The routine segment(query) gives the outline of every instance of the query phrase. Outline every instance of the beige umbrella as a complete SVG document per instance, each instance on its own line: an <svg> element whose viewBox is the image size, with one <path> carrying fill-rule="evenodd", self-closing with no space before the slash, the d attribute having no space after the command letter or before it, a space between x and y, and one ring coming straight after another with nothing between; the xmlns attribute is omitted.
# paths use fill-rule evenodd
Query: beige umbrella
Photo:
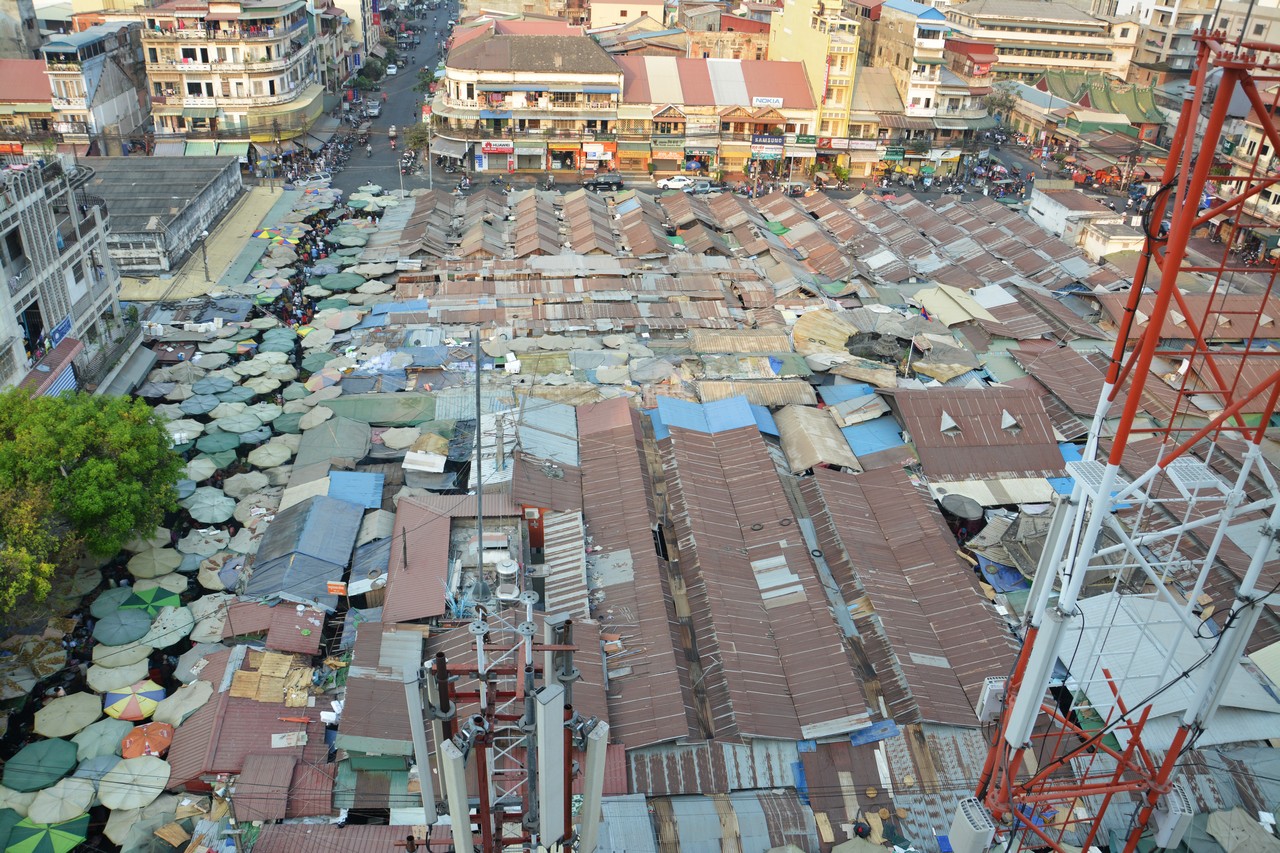
<svg viewBox="0 0 1280 853"><path fill-rule="evenodd" d="M277 418L282 414L283 410L282 406L268 402L260 402L250 406L246 411L255 416L264 424L269 423Z"/></svg>
<svg viewBox="0 0 1280 853"><path fill-rule="evenodd" d="M56 639L41 637L27 637L14 648L14 657L28 668L38 679L43 679L62 671L67 665L67 651Z"/></svg>
<svg viewBox="0 0 1280 853"><path fill-rule="evenodd" d="M270 351L257 354L253 360L270 366L286 364L290 361L290 354L282 352L273 352Z"/></svg>
<svg viewBox="0 0 1280 853"><path fill-rule="evenodd" d="M322 402L335 399L341 396L342 392L340 388L336 386L331 386L311 393L300 401L307 407L313 407Z"/></svg>
<svg viewBox="0 0 1280 853"><path fill-rule="evenodd" d="M140 592L151 588L160 588L180 594L186 591L188 586L188 578L182 574L172 573L158 578L140 579L133 584L133 589Z"/></svg>
<svg viewBox="0 0 1280 853"><path fill-rule="evenodd" d="M190 634L196 621L188 607L164 607L157 616L149 632L139 641L160 649L167 648L179 642Z"/></svg>
<svg viewBox="0 0 1280 853"><path fill-rule="evenodd" d="M230 604L235 602L236 596L224 593L214 593L205 595L191 602L188 608L197 620L203 619L213 614L226 609Z"/></svg>
<svg viewBox="0 0 1280 853"><path fill-rule="evenodd" d="M186 477L191 480L198 483L206 480L214 474L218 469L217 465L212 460L205 456L199 456L187 463L186 468Z"/></svg>
<svg viewBox="0 0 1280 853"><path fill-rule="evenodd" d="M25 817L28 809L38 792L22 792L0 785L0 809L8 808Z"/></svg>
<svg viewBox="0 0 1280 853"><path fill-rule="evenodd" d="M243 377L261 376L266 373L270 366L267 362L256 360L247 361L238 363L233 368L237 374Z"/></svg>
<svg viewBox="0 0 1280 853"><path fill-rule="evenodd" d="M196 680L183 686L159 703L153 716L154 720L178 726L189 716L207 703L212 695L214 689L208 681Z"/></svg>
<svg viewBox="0 0 1280 853"><path fill-rule="evenodd" d="M1229 811L1217 811L1210 814L1207 820L1206 830L1222 847L1228 853L1275 853L1280 850L1280 841L1263 827L1251 814L1240 807L1236 807Z"/></svg>
<svg viewBox="0 0 1280 853"><path fill-rule="evenodd" d="M5 701L29 695L40 679L32 671L29 667L14 659L9 659L4 666L0 666L0 699Z"/></svg>
<svg viewBox="0 0 1280 853"><path fill-rule="evenodd" d="M110 667L97 665L89 667L86 678L88 685L94 691L100 693L122 689L146 678L149 668L149 661L145 659L122 666Z"/></svg>
<svg viewBox="0 0 1280 853"><path fill-rule="evenodd" d="M244 413L248 407L246 403L240 402L222 402L209 413L210 417L214 419L218 419L237 416Z"/></svg>
<svg viewBox="0 0 1280 853"><path fill-rule="evenodd" d="M109 815L104 830L104 835L116 845L123 845L132 828L142 820L142 809L128 809L126 810L112 810Z"/></svg>
<svg viewBox="0 0 1280 853"><path fill-rule="evenodd" d="M335 335L334 330L329 328L323 328L319 329L315 329L307 334L302 340L302 347L305 349L313 349L325 346L332 342Z"/></svg>
<svg viewBox="0 0 1280 853"><path fill-rule="evenodd" d="M70 820L87 812L95 796L95 788L93 782L84 778L64 778L51 787L38 792L28 808L27 819L32 823L51 824Z"/></svg>
<svg viewBox="0 0 1280 853"><path fill-rule="evenodd" d="M77 747L77 760L82 761L101 755L120 755L121 741L134 727L131 722L107 717L89 726L70 739Z"/></svg>
<svg viewBox="0 0 1280 853"><path fill-rule="evenodd" d="M259 472L248 472L230 477L223 484L224 493L236 499L240 499L266 488L268 484L267 476Z"/></svg>
<svg viewBox="0 0 1280 853"><path fill-rule="evenodd" d="M208 528L202 529L196 528L177 543L176 549L182 553L198 555L204 557L210 556L225 548L230 539L230 534L226 531L215 528Z"/></svg>
<svg viewBox="0 0 1280 853"><path fill-rule="evenodd" d="M99 783L98 796L103 805L111 809L137 809L148 805L158 797L169 780L171 769L167 762L155 756L142 756L122 761L105 775Z"/></svg>
<svg viewBox="0 0 1280 853"><path fill-rule="evenodd" d="M259 468L272 468L287 462L293 454L288 447L282 444L272 442L258 447L249 453L247 457L249 463Z"/></svg>
<svg viewBox="0 0 1280 853"><path fill-rule="evenodd" d="M187 399L193 395L193 391L190 384L184 383L178 383L164 395L164 399L174 402L179 402Z"/></svg>
<svg viewBox="0 0 1280 853"><path fill-rule="evenodd" d="M82 730L102 716L101 698L91 693L80 692L55 699L44 706L35 713L33 730L37 733L52 738L70 736Z"/></svg>
<svg viewBox="0 0 1280 853"><path fill-rule="evenodd" d="M128 571L134 576L140 578L152 578L171 573L177 569L182 562L182 555L175 550L168 548L155 548L134 555L127 564Z"/></svg>
<svg viewBox="0 0 1280 853"><path fill-rule="evenodd" d="M139 534L125 544L124 549L132 553L137 553L156 548L162 548L170 543L170 529L158 527L148 534Z"/></svg>
<svg viewBox="0 0 1280 853"><path fill-rule="evenodd" d="M281 496L278 492L270 491L261 491L243 498L238 502L233 516L243 524L253 523L256 528L258 522L263 521L277 510L281 501Z"/></svg>
<svg viewBox="0 0 1280 853"><path fill-rule="evenodd" d="M300 418L298 426L304 431L318 426L334 416L333 410L327 407L321 406L317 406Z"/></svg>
<svg viewBox="0 0 1280 853"><path fill-rule="evenodd" d="M281 380L272 377L264 376L254 376L245 380L242 384L246 387L258 394L264 395L269 394L277 390L282 384Z"/></svg>
<svg viewBox="0 0 1280 853"><path fill-rule="evenodd" d="M94 645L92 659L94 663L106 666L124 666L147 658L155 649L140 640L118 646Z"/></svg>
<svg viewBox="0 0 1280 853"><path fill-rule="evenodd" d="M225 610L220 610L198 619L189 639L194 643L218 643L222 638L226 617Z"/></svg>

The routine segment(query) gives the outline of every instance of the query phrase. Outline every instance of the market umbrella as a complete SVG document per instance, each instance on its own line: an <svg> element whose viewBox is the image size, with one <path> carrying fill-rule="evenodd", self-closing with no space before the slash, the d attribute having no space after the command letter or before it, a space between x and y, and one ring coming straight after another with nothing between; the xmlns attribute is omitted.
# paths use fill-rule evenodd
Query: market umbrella
<svg viewBox="0 0 1280 853"><path fill-rule="evenodd" d="M207 457L197 457L187 463L185 471L187 478L197 483L206 480L216 472L219 468Z"/></svg>
<svg viewBox="0 0 1280 853"><path fill-rule="evenodd" d="M128 587L113 587L105 590L98 595L90 607L90 612L92 616L98 619L102 618L108 614L116 611L123 602L132 596L133 590Z"/></svg>
<svg viewBox="0 0 1280 853"><path fill-rule="evenodd" d="M180 500L190 496L194 491L196 487L196 483L189 479L182 479L177 481L174 485L177 496Z"/></svg>
<svg viewBox="0 0 1280 853"><path fill-rule="evenodd" d="M15 825L22 820L23 816L13 809L0 809L0 850L7 848L12 830Z"/></svg>
<svg viewBox="0 0 1280 853"><path fill-rule="evenodd" d="M282 406L268 402L261 402L248 407L246 412L252 414L265 424L270 422L281 415L284 412Z"/></svg>
<svg viewBox="0 0 1280 853"><path fill-rule="evenodd" d="M360 311L348 310L346 311L341 311L329 317L325 318L324 323L325 327L331 330L343 330L352 328L360 322L363 315Z"/></svg>
<svg viewBox="0 0 1280 853"><path fill-rule="evenodd" d="M157 648L167 648L187 637L191 632L195 623L194 617L189 609L185 607L166 607L158 615L149 632L141 640Z"/></svg>
<svg viewBox="0 0 1280 853"><path fill-rule="evenodd" d="M323 367L329 362L338 357L332 352L325 351L323 352L311 352L304 356L302 363L302 368L309 372L313 372Z"/></svg>
<svg viewBox="0 0 1280 853"><path fill-rule="evenodd" d="M119 610L98 620L93 631L94 638L106 646L119 646L136 641L146 635L152 624L151 618L146 612L138 610Z"/></svg>
<svg viewBox="0 0 1280 853"><path fill-rule="evenodd" d="M203 342L199 344L199 349L201 353L205 353L214 354L227 352L235 347L235 342L224 339L216 339L211 341Z"/></svg>
<svg viewBox="0 0 1280 853"><path fill-rule="evenodd" d="M299 428L304 431L312 428L318 426L333 417L334 411L327 407L318 406L302 416L299 422Z"/></svg>
<svg viewBox="0 0 1280 853"><path fill-rule="evenodd" d="M85 692L79 692L54 699L35 713L33 731L47 737L62 737L74 735L101 717L101 708L97 695Z"/></svg>
<svg viewBox="0 0 1280 853"><path fill-rule="evenodd" d="M29 667L13 658L0 664L0 700L6 701L17 698L27 696L35 687L39 679Z"/></svg>
<svg viewBox="0 0 1280 853"><path fill-rule="evenodd" d="M165 606L178 606L182 603L180 596L176 593L159 586L141 590L136 590L124 601L119 605L120 609L136 609L144 611L153 619Z"/></svg>
<svg viewBox="0 0 1280 853"><path fill-rule="evenodd" d="M219 375L210 375L204 377L193 384L191 389L197 394L208 394L215 395L228 390L235 385L229 378Z"/></svg>
<svg viewBox="0 0 1280 853"><path fill-rule="evenodd" d="M134 683L147 677L149 666L149 660L143 659L126 665L118 666L107 666L95 665L90 667L87 673L86 678L89 688L98 693L104 693L109 691L123 689Z"/></svg>
<svg viewBox="0 0 1280 853"><path fill-rule="evenodd" d="M266 474L254 471L235 475L226 480L223 487L226 494L237 499L242 498L266 488L270 484Z"/></svg>
<svg viewBox="0 0 1280 853"><path fill-rule="evenodd" d="M237 462L238 456L235 450L228 450L216 453L204 454L220 469L225 468Z"/></svg>
<svg viewBox="0 0 1280 853"><path fill-rule="evenodd" d="M132 723L122 720L107 718L97 722L78 733L71 741L77 751L78 760L82 761L104 755L118 755L122 738L133 729Z"/></svg>
<svg viewBox="0 0 1280 853"><path fill-rule="evenodd" d="M14 826L10 832L8 845L5 849L5 853L68 853L86 840L89 826L89 816L84 814L67 821L53 824L36 823L25 818Z"/></svg>
<svg viewBox="0 0 1280 853"><path fill-rule="evenodd" d="M67 651L57 639L32 636L24 639L14 650L14 658L28 668L38 679L44 679L65 669L67 664Z"/></svg>
<svg viewBox="0 0 1280 853"><path fill-rule="evenodd" d="M176 550L169 548L153 548L134 555L127 564L128 571L134 576L140 578L149 578L158 577L173 572L181 562L182 557ZM195 494L199 495L199 488Z"/></svg>
<svg viewBox="0 0 1280 853"><path fill-rule="evenodd" d="M198 489L184 504L192 518L201 523L213 524L222 522L230 518L234 511L235 501L224 494L222 490L210 487L203 487Z"/></svg>
<svg viewBox="0 0 1280 853"><path fill-rule="evenodd" d="M132 809L141 808L153 802L160 794L169 780L171 769L168 763L155 756L143 756L123 760L99 782L98 796L103 805L111 809Z"/></svg>
<svg viewBox="0 0 1280 853"><path fill-rule="evenodd" d="M135 391L135 395L149 399L154 399L163 397L175 387L176 383L168 382L146 382Z"/></svg>
<svg viewBox="0 0 1280 853"><path fill-rule="evenodd" d="M239 402L243 403L251 400L258 394L254 390L242 385L237 385L231 389L218 395L219 399L224 402Z"/></svg>
<svg viewBox="0 0 1280 853"><path fill-rule="evenodd" d="M162 527L157 527L148 532L137 534L123 546L123 550L136 553L148 550L152 548L162 548L170 543L170 529Z"/></svg>
<svg viewBox="0 0 1280 853"><path fill-rule="evenodd" d="M256 448L248 454L248 462L259 468L270 468L278 466L288 461L292 455L288 447L279 443L269 443Z"/></svg>
<svg viewBox="0 0 1280 853"><path fill-rule="evenodd" d="M193 392L190 384L184 383L170 383L169 389L164 395L164 399L174 403L178 403L186 400L193 396Z"/></svg>
<svg viewBox="0 0 1280 853"><path fill-rule="evenodd" d="M203 355L200 361L202 365L212 370L223 367L230 362L230 355L226 353L212 353Z"/></svg>
<svg viewBox="0 0 1280 853"><path fill-rule="evenodd" d="M173 444L182 444L195 439L202 435L205 430L205 425L200 422L189 419L181 419L167 422L164 426Z"/></svg>
<svg viewBox="0 0 1280 853"><path fill-rule="evenodd" d="M301 432L299 424L304 413L300 412L293 412L284 414L273 422L273 428L277 433L284 434L296 434Z"/></svg>
<svg viewBox="0 0 1280 853"><path fill-rule="evenodd" d="M281 381L278 379L263 375L264 376L255 376L245 380L244 385L245 388L252 391L255 395L268 394L274 391L280 387Z"/></svg>
<svg viewBox="0 0 1280 853"><path fill-rule="evenodd" d="M257 429L247 432L239 434L240 444L242 447L249 446L254 446L267 441L272 437L272 429L265 425Z"/></svg>
<svg viewBox="0 0 1280 853"><path fill-rule="evenodd" d="M31 792L46 788L71 772L76 764L76 744L62 739L45 739L28 744L6 763L0 780L7 787L19 792Z"/></svg>
<svg viewBox="0 0 1280 853"><path fill-rule="evenodd" d="M179 407L183 413L190 415L195 415L204 414L213 410L217 406L220 401L216 396L210 395L195 395L182 401Z"/></svg>
<svg viewBox="0 0 1280 853"><path fill-rule="evenodd" d="M34 799L37 792L20 792L4 786L0 785L0 808L7 812L13 812L21 817L25 816L30 804Z"/></svg>
<svg viewBox="0 0 1280 853"><path fill-rule="evenodd" d="M210 417L215 420L231 417L244 413L248 407L244 402L236 401L230 401L222 403L210 413ZM215 423L210 425L210 432L222 432L222 429Z"/></svg>
<svg viewBox="0 0 1280 853"><path fill-rule="evenodd" d="M294 350L295 342L292 340L285 340L278 339L270 341L264 342L261 348L264 352L270 352L289 353Z"/></svg>
<svg viewBox="0 0 1280 853"><path fill-rule="evenodd" d="M325 367L313 374L304 384L307 389L313 392L335 385L340 382L343 376L341 372L329 367Z"/></svg>
<svg viewBox="0 0 1280 853"><path fill-rule="evenodd" d="M172 742L174 734L174 726L165 722L153 722L136 727L122 739L121 755L126 759L147 755L160 756L168 749Z"/></svg>
<svg viewBox="0 0 1280 853"><path fill-rule="evenodd" d="M194 680L177 690L158 705L154 715L156 721L177 726L207 703L213 694L213 687L208 681Z"/></svg>
<svg viewBox="0 0 1280 853"><path fill-rule="evenodd" d="M317 311L331 308L340 309L349 307L349 303L347 299L336 297L329 297L317 302L315 307ZM331 271L336 272L336 267Z"/></svg>
<svg viewBox="0 0 1280 853"><path fill-rule="evenodd" d="M95 789L101 778L117 764L122 759L117 755L100 755L81 761L71 778L86 779L93 783Z"/></svg>
<svg viewBox="0 0 1280 853"><path fill-rule="evenodd" d="M140 592L152 589L159 589L180 595L187 591L189 583L187 578L175 572L158 578L138 579L132 586L135 592ZM179 567L178 572L183 571L188 562L188 557L193 557L196 561L190 565L189 571L194 571L198 566L199 555L184 555L183 562Z"/></svg>
<svg viewBox="0 0 1280 853"><path fill-rule="evenodd" d="M106 714L116 719L138 721L151 716L157 705L165 696L164 688L147 678L119 691L110 691L103 696L103 707Z"/></svg>
<svg viewBox="0 0 1280 853"><path fill-rule="evenodd" d="M124 666L142 660L146 660L154 650L151 646L139 641L134 641L127 643L113 646L99 644L94 646L92 654L92 661L96 664L115 667Z"/></svg>
<svg viewBox="0 0 1280 853"><path fill-rule="evenodd" d="M202 452L212 454L234 449L239 446L239 437L233 432L221 432L202 436L196 443L196 447Z"/></svg>
<svg viewBox="0 0 1280 853"><path fill-rule="evenodd" d="M1210 814L1207 821L1207 831L1222 847L1228 853L1273 853L1280 850L1280 841L1263 827L1254 816L1242 808L1238 806L1229 811L1217 811Z"/></svg>
<svg viewBox="0 0 1280 853"><path fill-rule="evenodd" d="M317 281L319 285L329 291L343 292L353 290L365 282L365 278L357 274L349 272L339 272L324 276ZM354 245L364 245L368 238L361 238L365 241Z"/></svg>
<svg viewBox="0 0 1280 853"><path fill-rule="evenodd" d="M246 411L239 414L218 419L215 424L226 433L239 434L256 430L262 426L261 420Z"/></svg>
<svg viewBox="0 0 1280 853"><path fill-rule="evenodd" d="M36 797L28 808L27 820L32 823L55 824L70 820L86 813L94 799L96 793L94 783L88 779L71 777L62 779L54 785L38 792Z"/></svg>
<svg viewBox="0 0 1280 853"><path fill-rule="evenodd" d="M230 539L230 533L214 528L196 528L177 543L176 549L185 554L196 554L202 557L210 556L226 547Z"/></svg>
<svg viewBox="0 0 1280 853"><path fill-rule="evenodd" d="M280 363L271 365L265 375L266 378L274 379L280 382L292 381L297 378L298 374L297 369L286 363Z"/></svg>

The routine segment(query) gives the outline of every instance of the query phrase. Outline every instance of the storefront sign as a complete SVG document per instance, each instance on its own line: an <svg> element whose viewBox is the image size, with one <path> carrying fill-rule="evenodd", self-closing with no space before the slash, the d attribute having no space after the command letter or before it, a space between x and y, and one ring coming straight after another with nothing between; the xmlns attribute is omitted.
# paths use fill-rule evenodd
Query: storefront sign
<svg viewBox="0 0 1280 853"><path fill-rule="evenodd" d="M869 139L852 139L847 141L849 149L858 150L875 150L878 146L878 141Z"/></svg>
<svg viewBox="0 0 1280 853"><path fill-rule="evenodd" d="M510 154L514 153L514 142L505 140L484 140L481 145L481 151L485 154Z"/></svg>
<svg viewBox="0 0 1280 853"><path fill-rule="evenodd" d="M887 147L883 156L883 160L902 160L905 155L905 148L901 147Z"/></svg>
<svg viewBox="0 0 1280 853"><path fill-rule="evenodd" d="M720 130L720 124L718 120L713 122L701 122L688 120L685 127L686 137L692 138L701 137L718 137Z"/></svg>
<svg viewBox="0 0 1280 853"><path fill-rule="evenodd" d="M769 107L779 108L783 106L784 102L784 98L772 97L761 97L757 96L752 98L751 106L754 108Z"/></svg>
<svg viewBox="0 0 1280 853"><path fill-rule="evenodd" d="M752 159L761 160L780 160L782 157L782 149L770 146L752 146Z"/></svg>
<svg viewBox="0 0 1280 853"><path fill-rule="evenodd" d="M685 138L655 138L651 140L652 148L665 150L676 149L683 149L685 146Z"/></svg>
<svg viewBox="0 0 1280 853"><path fill-rule="evenodd" d="M811 146L786 146L786 156L794 158L812 158L816 157L816 149Z"/></svg>
<svg viewBox="0 0 1280 853"><path fill-rule="evenodd" d="M752 146L776 146L780 148L784 145L785 141L784 137L780 136L760 134L754 134L751 139Z"/></svg>
<svg viewBox="0 0 1280 853"><path fill-rule="evenodd" d="M718 153L716 147L698 146L688 146L685 150L685 154L692 156L714 156Z"/></svg>
<svg viewBox="0 0 1280 853"><path fill-rule="evenodd" d="M523 144L515 147L514 154L524 156L540 156L545 153L545 149L541 146L531 146Z"/></svg>
<svg viewBox="0 0 1280 853"><path fill-rule="evenodd" d="M484 153L475 153L474 156L475 171L483 171L486 169L487 157Z"/></svg>
<svg viewBox="0 0 1280 853"><path fill-rule="evenodd" d="M837 138L819 137L816 141L816 148L823 150L842 150L848 147L849 140L842 138Z"/></svg>
<svg viewBox="0 0 1280 853"><path fill-rule="evenodd" d="M56 346L71 332L72 319L69 315L62 320L50 331L49 336L52 345Z"/></svg>
<svg viewBox="0 0 1280 853"><path fill-rule="evenodd" d="M817 137L814 135L797 135L795 139L796 144L812 146L816 145L817 141Z"/></svg>

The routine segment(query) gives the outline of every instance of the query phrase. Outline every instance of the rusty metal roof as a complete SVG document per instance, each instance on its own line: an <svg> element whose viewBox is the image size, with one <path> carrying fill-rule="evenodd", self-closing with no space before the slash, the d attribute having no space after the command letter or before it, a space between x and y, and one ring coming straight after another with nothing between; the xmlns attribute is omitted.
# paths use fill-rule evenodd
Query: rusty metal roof
<svg viewBox="0 0 1280 853"><path fill-rule="evenodd" d="M332 800L336 769L333 765L319 765L300 761L295 767L290 785L285 818L294 818L328 815L335 813Z"/></svg>
<svg viewBox="0 0 1280 853"><path fill-rule="evenodd" d="M235 816L238 821L267 821L285 819L290 788L298 758L291 755L255 754L245 758L243 767L232 788L234 796Z"/></svg>
<svg viewBox="0 0 1280 853"><path fill-rule="evenodd" d="M855 476L819 468L802 491L817 526L824 553L862 635L874 641L868 651L896 720L943 722L958 725L978 725L972 710L985 677L1006 674L1013 659L1013 650L994 611L979 592L971 569L956 556L955 543L935 503L915 486L903 470L879 469Z"/></svg>
<svg viewBox="0 0 1280 853"><path fill-rule="evenodd" d="M714 741L662 745L628 750L627 757L631 790L654 796L695 794L716 794L739 790L795 787L797 781L793 769L798 757L796 741L757 739L741 743Z"/></svg>
<svg viewBox="0 0 1280 853"><path fill-rule="evenodd" d="M1042 477L1063 476L1064 462L1053 434L1052 425L1037 392L1029 390L992 388L976 389L941 388L921 391L896 390L890 398L929 478L944 480L969 480L1020 477Z"/></svg>
<svg viewBox="0 0 1280 853"><path fill-rule="evenodd" d="M689 627L695 636L715 737L814 737L852 730L865 723L867 708L854 674L776 470L755 425L710 434L671 426L670 437L661 442L670 512L692 616Z"/></svg>

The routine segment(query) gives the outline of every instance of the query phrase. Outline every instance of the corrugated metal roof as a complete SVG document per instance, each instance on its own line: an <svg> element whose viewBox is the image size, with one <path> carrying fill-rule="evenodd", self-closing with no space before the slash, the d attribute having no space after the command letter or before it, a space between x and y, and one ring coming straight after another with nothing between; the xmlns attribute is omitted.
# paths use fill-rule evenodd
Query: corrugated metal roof
<svg viewBox="0 0 1280 853"><path fill-rule="evenodd" d="M602 801L602 818L597 849L603 853L658 853L658 846L645 794L632 794L627 796L605 797Z"/></svg>
<svg viewBox="0 0 1280 853"><path fill-rule="evenodd" d="M844 467L859 473L863 468L828 411L805 406L792 405L784 408L774 416L779 431L781 445L792 473L799 473L820 465Z"/></svg>
<svg viewBox="0 0 1280 853"><path fill-rule="evenodd" d="M234 798L236 820L248 822L285 819L290 788L298 758L289 755L255 754L246 757L243 768L232 787Z"/></svg>
<svg viewBox="0 0 1280 853"><path fill-rule="evenodd" d="M290 785L285 818L296 818L330 815L334 813L332 798L336 768L332 765L317 765L303 762L296 764Z"/></svg>
<svg viewBox="0 0 1280 853"><path fill-rule="evenodd" d="M278 513L268 527L253 563L253 569L246 585L246 595L277 596L296 601L313 602L332 610L337 598L326 591L327 581L342 579L351 555L363 510L350 503L325 496L315 496Z"/></svg>
<svg viewBox="0 0 1280 853"><path fill-rule="evenodd" d="M570 613L577 620L589 619L591 615L588 596L585 532L581 512L550 512L545 514L543 521L544 541L545 580L544 609L549 613Z"/></svg>
<svg viewBox="0 0 1280 853"><path fill-rule="evenodd" d="M329 483L328 496L336 498L366 509L377 509L381 507L383 490L385 478L383 474L357 471L331 471L328 478Z"/></svg>
<svg viewBox="0 0 1280 853"><path fill-rule="evenodd" d="M450 544L451 518L411 497L401 499L397 507L388 567L383 619L388 622L411 621L444 615L447 608L445 599L450 577Z"/></svg>
<svg viewBox="0 0 1280 853"><path fill-rule="evenodd" d="M784 788L796 787L794 768L799 757L795 740L752 739L743 743L728 743L721 741L705 741L697 743L667 744L638 749L629 749L627 754L631 789L655 796L722 793L741 790Z"/></svg>
<svg viewBox="0 0 1280 853"><path fill-rule="evenodd" d="M546 400L526 397L521 402L517 431L520 448L530 456L570 466L578 466L578 433L576 411L574 407Z"/></svg>
<svg viewBox="0 0 1280 853"><path fill-rule="evenodd" d="M705 403L717 402L731 397L742 396L752 405L783 406L791 404L814 405L817 401L813 386L804 379L774 379L770 380L702 380L697 383L699 397Z"/></svg>
<svg viewBox="0 0 1280 853"><path fill-rule="evenodd" d="M267 648L278 651L314 655L319 652L326 615L324 611L285 602L272 608L271 619L265 642Z"/></svg>
<svg viewBox="0 0 1280 853"><path fill-rule="evenodd" d="M741 396L701 404L666 396L658 396L657 408L653 415L656 423L660 422L667 428L676 427L711 434L755 424L755 419L747 399Z"/></svg>
<svg viewBox="0 0 1280 853"><path fill-rule="evenodd" d="M817 828L812 814L793 791L778 792L739 792L725 796L661 798L651 801L658 837L678 839L681 853L721 853L726 849L761 851L793 845L806 853L818 853Z"/></svg>

